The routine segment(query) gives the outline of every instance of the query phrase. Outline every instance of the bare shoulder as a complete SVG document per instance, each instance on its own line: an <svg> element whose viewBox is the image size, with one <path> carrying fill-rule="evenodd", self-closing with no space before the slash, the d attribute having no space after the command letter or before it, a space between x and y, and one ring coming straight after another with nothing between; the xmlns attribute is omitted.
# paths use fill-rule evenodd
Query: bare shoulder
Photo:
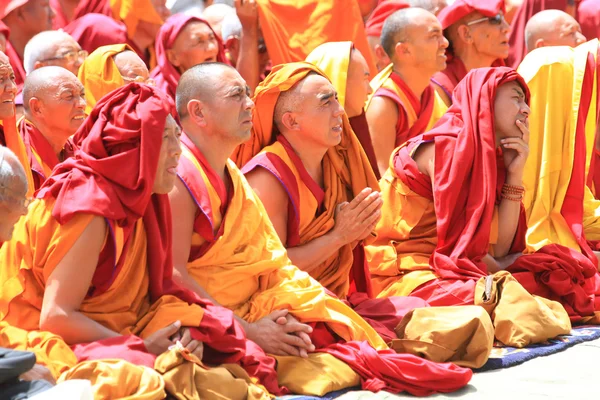
<svg viewBox="0 0 600 400"><path fill-rule="evenodd" d="M395 102L389 98L384 96L374 96L372 99L366 112L367 118L372 117L382 118L387 121L394 120L398 118L398 108Z"/></svg>
<svg viewBox="0 0 600 400"><path fill-rule="evenodd" d="M168 196L170 201L172 212L176 213L180 215L182 213L195 214L196 205L192 197L187 188L180 178L176 178L174 186Z"/></svg>
<svg viewBox="0 0 600 400"><path fill-rule="evenodd" d="M433 176L434 167L435 161L435 142L425 142L420 144L415 151L413 155L413 159L417 165L420 172L431 177Z"/></svg>
<svg viewBox="0 0 600 400"><path fill-rule="evenodd" d="M281 209L287 210L288 196L281 182L270 172L264 168L260 167L255 167L252 171L248 172L245 176L249 184L263 203L269 214L273 211Z"/></svg>

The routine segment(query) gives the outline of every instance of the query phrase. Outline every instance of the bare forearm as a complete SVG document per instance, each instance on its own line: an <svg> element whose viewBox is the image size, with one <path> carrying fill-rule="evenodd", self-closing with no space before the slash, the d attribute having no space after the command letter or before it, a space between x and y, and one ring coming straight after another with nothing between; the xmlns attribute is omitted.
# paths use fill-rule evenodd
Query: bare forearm
<svg viewBox="0 0 600 400"><path fill-rule="evenodd" d="M503 198L499 206L498 215L498 239L497 243L494 247L494 257L499 258L505 256L509 253L511 247L517 230L521 209L521 202ZM522 176L508 176L506 182L508 185L517 186L522 186Z"/></svg>
<svg viewBox="0 0 600 400"><path fill-rule="evenodd" d="M95 321L78 311L66 312L55 311L52 315L45 318L40 324L40 329L52 332L62 337L68 345L72 345L80 343L87 343L119 336L120 334L109 329Z"/></svg>
<svg viewBox="0 0 600 400"><path fill-rule="evenodd" d="M302 270L309 273L324 262L330 257L339 251L339 250L344 244L331 232L303 245L289 248L287 249L288 255L293 264Z"/></svg>
<svg viewBox="0 0 600 400"><path fill-rule="evenodd" d="M247 27L243 27L239 56L237 62L237 70L253 92L258 85L259 81L259 68L258 45L258 27L251 26Z"/></svg>

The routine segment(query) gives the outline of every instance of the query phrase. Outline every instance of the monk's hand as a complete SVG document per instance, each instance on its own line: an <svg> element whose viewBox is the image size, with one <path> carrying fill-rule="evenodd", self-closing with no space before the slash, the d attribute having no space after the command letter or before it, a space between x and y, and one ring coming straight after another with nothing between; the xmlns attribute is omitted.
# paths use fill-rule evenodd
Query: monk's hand
<svg viewBox="0 0 600 400"><path fill-rule="evenodd" d="M315 348L309 335L312 331L312 327L308 325L300 323L295 317L288 313L284 318L278 318L276 322L281 325L286 325L285 329L288 333L292 333L296 335L304 341L308 348L300 348L300 356L306 358L308 357L308 352L311 352L315 350Z"/></svg>
<svg viewBox="0 0 600 400"><path fill-rule="evenodd" d="M237 15L243 27L258 27L258 9L256 0L235 0L234 3Z"/></svg>
<svg viewBox="0 0 600 400"><path fill-rule="evenodd" d="M203 355L203 343L192 338L191 332L189 328L183 327L174 335L171 338L172 343L176 343L178 342L183 346L189 351L201 360Z"/></svg>
<svg viewBox="0 0 600 400"><path fill-rule="evenodd" d="M370 188L364 188L352 201L339 204L336 210L335 219L335 227L329 232L340 246L364 239L372 232L381 216L381 209L383 202L381 195L378 191L374 191Z"/></svg>
<svg viewBox="0 0 600 400"><path fill-rule="evenodd" d="M56 382L49 369L41 364L35 364L33 368L28 371L20 376L21 380L29 381L40 380L45 380L55 386Z"/></svg>
<svg viewBox="0 0 600 400"><path fill-rule="evenodd" d="M309 352L315 348L307 345L305 341L295 334L300 328L291 326L288 326L287 320L288 310L278 310L253 323L248 324L246 328L246 334L248 338L256 343L268 354L287 356L302 356L300 349L304 349ZM305 332L310 332L310 326L306 325ZM281 318L286 318L285 324ZM288 330L292 330L291 334Z"/></svg>
<svg viewBox="0 0 600 400"><path fill-rule="evenodd" d="M172 340L179 331L181 327L181 321L177 321L157 331L151 335L144 339L144 343L147 350L151 353L158 356L168 350L173 344Z"/></svg>
<svg viewBox="0 0 600 400"><path fill-rule="evenodd" d="M504 156L505 167L507 168L507 174L517 177L522 177L523 172L529 153L529 131L528 124L517 119L516 125L522 131L522 137L509 137L501 140Z"/></svg>

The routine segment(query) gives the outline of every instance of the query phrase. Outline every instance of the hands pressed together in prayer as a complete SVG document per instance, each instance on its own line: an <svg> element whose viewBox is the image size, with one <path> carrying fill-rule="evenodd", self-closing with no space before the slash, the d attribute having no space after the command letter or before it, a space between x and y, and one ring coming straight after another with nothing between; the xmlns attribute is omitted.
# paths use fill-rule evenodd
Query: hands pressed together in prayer
<svg viewBox="0 0 600 400"><path fill-rule="evenodd" d="M313 329L308 325L301 323L284 309L275 311L263 318L253 323L249 323L246 327L246 334L248 338L256 343L268 354L284 356L293 356L308 357L308 352L313 352L315 348L309 336Z"/></svg>
<svg viewBox="0 0 600 400"><path fill-rule="evenodd" d="M189 328L185 327L181 327L181 321L177 321L155 332L144 340L144 344L149 352L158 356L168 350L168 349L179 341L184 347L201 360L203 356L203 343L193 339Z"/></svg>
<svg viewBox="0 0 600 400"><path fill-rule="evenodd" d="M516 124L522 133L522 137L511 137L502 139L501 141L504 152L504 161L507 172L507 181L512 177L516 178L519 182L515 184L521 185L524 168L529 154L529 131L528 122L523 123L523 122L517 119Z"/></svg>
<svg viewBox="0 0 600 400"><path fill-rule="evenodd" d="M364 188L352 201L339 204L336 211L335 220L335 225L330 234L342 245L353 243L366 239L374 229L378 222L381 216L381 210L383 203L380 192L372 190L371 188Z"/></svg>

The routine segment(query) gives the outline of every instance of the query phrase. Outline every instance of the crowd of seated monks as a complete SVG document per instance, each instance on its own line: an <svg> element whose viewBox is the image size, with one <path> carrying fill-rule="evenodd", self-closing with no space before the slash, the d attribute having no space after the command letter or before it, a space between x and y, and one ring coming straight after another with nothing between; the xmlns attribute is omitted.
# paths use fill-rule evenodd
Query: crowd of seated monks
<svg viewBox="0 0 600 400"><path fill-rule="evenodd" d="M556 1L552 8L542 0L196 0L9 0L0 2L0 373L0 388L16 398L83 380L97 399L266 399L289 394L320 396L348 388L423 396L460 390L487 361L495 344L521 348L569 333L574 325L600 324L600 51L599 30L600 0ZM22 370L1 365L10 355L35 354L35 362Z"/></svg>

